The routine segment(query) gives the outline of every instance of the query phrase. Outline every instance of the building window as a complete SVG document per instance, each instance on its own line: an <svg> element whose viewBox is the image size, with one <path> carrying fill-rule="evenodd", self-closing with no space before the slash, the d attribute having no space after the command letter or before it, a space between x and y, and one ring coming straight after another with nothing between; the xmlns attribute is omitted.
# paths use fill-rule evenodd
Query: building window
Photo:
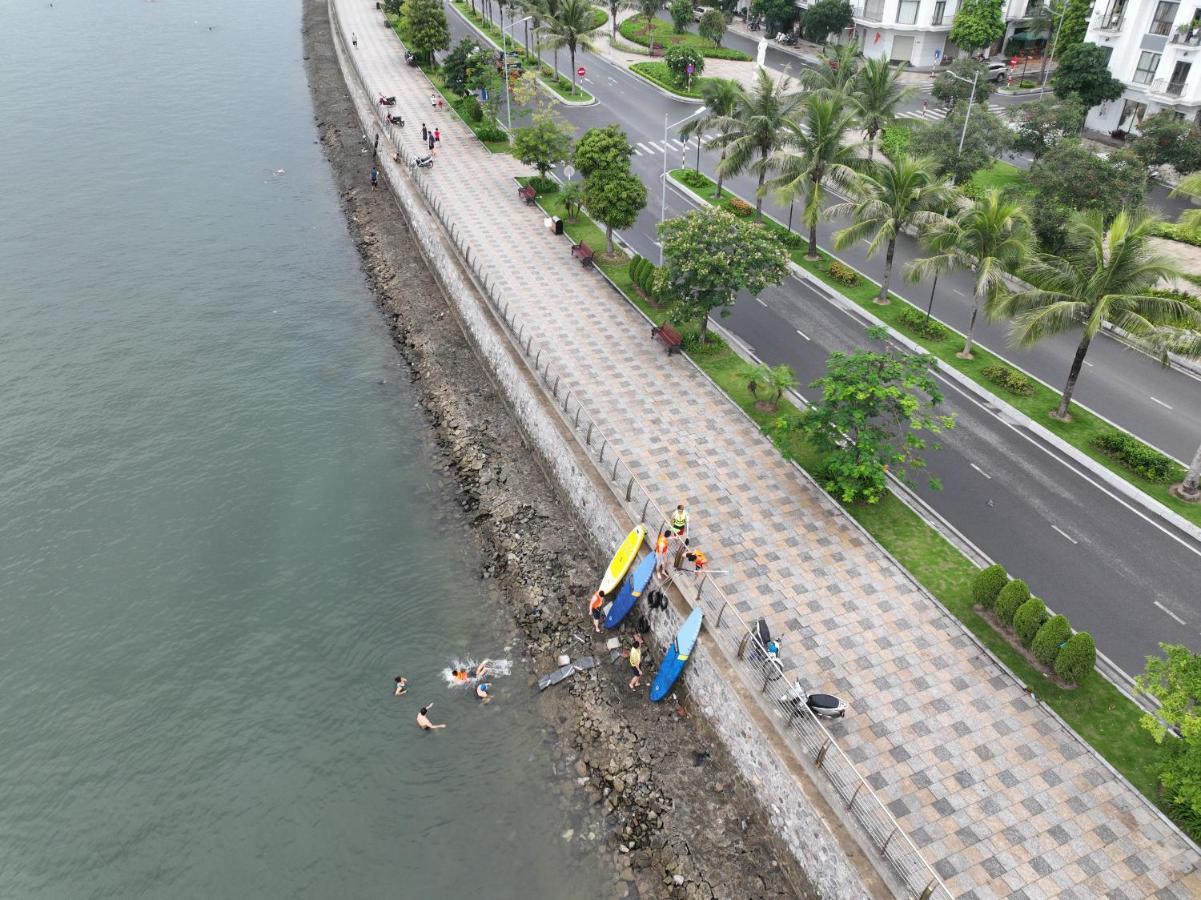
<svg viewBox="0 0 1201 900"><path fill-rule="evenodd" d="M897 19L898 24L903 24L910 25L916 23L920 0L900 0Z"/></svg>
<svg viewBox="0 0 1201 900"><path fill-rule="evenodd" d="M1180 96L1191 71L1191 63L1178 61L1175 66L1168 85L1168 93L1174 96Z"/></svg>
<svg viewBox="0 0 1201 900"><path fill-rule="evenodd" d="M1146 112L1146 104L1126 99L1119 122L1118 130L1128 133L1134 129L1136 129L1141 122Z"/></svg>
<svg viewBox="0 0 1201 900"><path fill-rule="evenodd" d="M1168 0L1161 0L1157 6L1148 33L1165 36L1171 33L1173 23L1179 8L1179 3Z"/></svg>
<svg viewBox="0 0 1201 900"><path fill-rule="evenodd" d="M878 22L882 21L883 16L884 0L866 0L862 17L867 20Z"/></svg>
<svg viewBox="0 0 1201 900"><path fill-rule="evenodd" d="M932 25L938 26L944 23L946 4L945 0L937 0L934 6Z"/></svg>
<svg viewBox="0 0 1201 900"><path fill-rule="evenodd" d="M1162 55L1149 51L1142 51L1138 64L1133 76L1133 82L1139 84L1150 84L1154 77Z"/></svg>

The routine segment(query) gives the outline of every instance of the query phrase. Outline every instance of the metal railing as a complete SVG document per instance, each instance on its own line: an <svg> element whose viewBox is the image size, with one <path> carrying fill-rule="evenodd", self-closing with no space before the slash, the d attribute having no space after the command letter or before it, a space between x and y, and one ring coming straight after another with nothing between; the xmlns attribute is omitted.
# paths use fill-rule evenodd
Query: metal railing
<svg viewBox="0 0 1201 900"><path fill-rule="evenodd" d="M1106 14L1099 14L1094 21L1096 29L1101 32L1117 32L1121 31L1124 20L1124 12L1120 11Z"/></svg>
<svg viewBox="0 0 1201 900"><path fill-rule="evenodd" d="M777 724L796 754L824 775L829 786L913 898L949 900L953 895L829 732L803 701L795 704L794 687L787 683L781 662L769 656L755 632L709 573L697 583L691 572L669 576L679 592L705 611L707 632L719 644L748 687L759 691L762 706L776 716ZM670 519L620 456L580 401L568 390L562 373L552 370L550 355L533 337L533 332L520 319L512 305L498 293L496 277L484 271L457 224L446 216L441 200L432 192L426 178L415 172L409 183L416 187L455 246L496 318L504 323L508 337L542 385L560 417L601 472L631 520L665 527ZM391 142L390 133L355 63L359 87L386 142ZM347 50L333 0L329 4L335 35L345 59L356 60ZM392 144L411 173L411 155L398 140Z"/></svg>
<svg viewBox="0 0 1201 900"><path fill-rule="evenodd" d="M1170 43L1180 45L1191 46L1195 47L1201 44L1201 26L1198 26L1187 32L1175 31L1170 38Z"/></svg>
<svg viewBox="0 0 1201 900"><path fill-rule="evenodd" d="M1180 96L1185 86L1185 82L1181 81L1173 81L1169 79L1157 79L1151 83L1150 88L1152 92L1174 97Z"/></svg>

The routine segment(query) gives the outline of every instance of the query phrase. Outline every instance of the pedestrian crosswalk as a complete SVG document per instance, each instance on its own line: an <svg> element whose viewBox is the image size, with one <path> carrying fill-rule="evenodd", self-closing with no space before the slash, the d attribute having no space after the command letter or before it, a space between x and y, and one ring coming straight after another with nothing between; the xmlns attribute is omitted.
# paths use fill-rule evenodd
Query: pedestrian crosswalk
<svg viewBox="0 0 1201 900"><path fill-rule="evenodd" d="M666 141L651 141L634 144L634 154L637 156L661 154L665 152L684 152L690 147L695 150L695 140L687 143L674 139L670 139Z"/></svg>
<svg viewBox="0 0 1201 900"><path fill-rule="evenodd" d="M940 121L946 118L951 107L942 107L926 106L921 109L915 110L909 110L898 113L898 117L918 120L935 121ZM989 103L987 107L989 111L1000 118L1004 119L1007 107L999 104Z"/></svg>

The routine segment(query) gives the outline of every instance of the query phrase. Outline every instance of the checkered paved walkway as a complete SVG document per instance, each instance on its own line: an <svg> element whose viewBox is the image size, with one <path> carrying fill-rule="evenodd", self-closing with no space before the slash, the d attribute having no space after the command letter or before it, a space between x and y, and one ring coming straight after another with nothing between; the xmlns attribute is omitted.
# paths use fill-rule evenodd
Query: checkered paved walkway
<svg viewBox="0 0 1201 900"><path fill-rule="evenodd" d="M825 688L849 699L853 713L831 726L841 744L953 892L962 897L1199 897L1201 880L1194 870L1201 857L1164 822L1144 799L1033 699L969 639L963 628L855 529L841 510L800 478L757 430L684 360L668 358L643 323L601 280L570 257L567 243L544 230L540 214L518 201L511 177L523 171L511 157L489 155L451 113L430 110L430 85L419 71L405 66L400 45L370 0L334 0L343 31L357 33L358 47L351 54L370 93L394 95L408 124L401 137L417 152L422 120L442 131L435 167L416 176L429 180L485 270L567 383L664 510L687 497L697 542L709 552L725 589L748 620L763 615L786 640L795 673L815 690Z"/></svg>

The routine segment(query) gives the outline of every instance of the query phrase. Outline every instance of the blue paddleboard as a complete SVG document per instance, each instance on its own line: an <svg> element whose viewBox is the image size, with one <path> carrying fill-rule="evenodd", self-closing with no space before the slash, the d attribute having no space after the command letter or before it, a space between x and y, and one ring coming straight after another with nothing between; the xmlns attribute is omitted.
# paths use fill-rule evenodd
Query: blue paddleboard
<svg viewBox="0 0 1201 900"><path fill-rule="evenodd" d="M675 640L667 651L651 686L650 701L659 701L669 692L679 677L697 641L702 622L702 610L698 607L692 611L680 629Z"/></svg>
<svg viewBox="0 0 1201 900"><path fill-rule="evenodd" d="M656 556L653 552L643 557L623 584L604 621L604 626L608 629L615 628L630 611L646 588L653 574Z"/></svg>

